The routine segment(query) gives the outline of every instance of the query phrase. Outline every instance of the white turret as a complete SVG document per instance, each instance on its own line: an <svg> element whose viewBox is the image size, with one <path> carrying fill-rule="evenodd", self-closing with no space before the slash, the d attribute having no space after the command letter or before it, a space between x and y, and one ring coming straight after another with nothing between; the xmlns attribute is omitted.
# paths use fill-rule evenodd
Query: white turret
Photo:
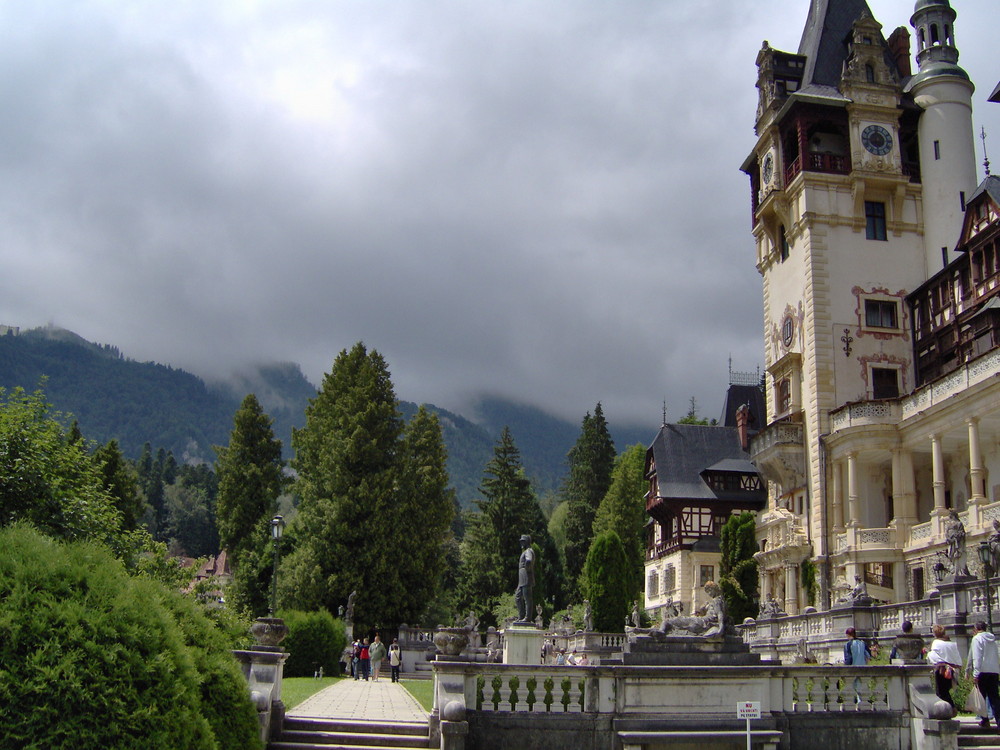
<svg viewBox="0 0 1000 750"><path fill-rule="evenodd" d="M966 72L957 65L958 51L954 41L954 22L956 14L947 0L917 0L911 22L916 31L918 72L905 87L923 110L918 126L918 140L923 198L924 241L928 276L942 268L959 236L965 199L971 196L977 185L972 114L972 97L974 86Z"/></svg>

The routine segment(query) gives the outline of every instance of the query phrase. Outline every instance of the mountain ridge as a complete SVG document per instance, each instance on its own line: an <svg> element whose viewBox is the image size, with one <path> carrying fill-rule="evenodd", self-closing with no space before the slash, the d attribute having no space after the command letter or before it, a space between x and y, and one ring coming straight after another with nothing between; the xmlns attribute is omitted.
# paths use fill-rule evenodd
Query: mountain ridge
<svg viewBox="0 0 1000 750"><path fill-rule="evenodd" d="M285 457L291 456L291 430L304 426L306 405L317 391L294 362L272 362L251 367L224 381L207 381L192 373L155 362L138 362L127 357L115 346L91 342L64 328L48 327L22 330L8 328L0 337L0 388L34 390L41 387L55 410L73 415L86 438L101 443L117 438L125 455L136 459L145 443L171 450L178 461L215 463L214 446L227 444L234 414L245 394L254 392L274 423L274 433L282 442ZM524 467L538 496L558 491L566 471L566 455L579 435L579 426L534 406L487 394L475 402L476 421L428 403L427 407L438 415L448 453L448 472L462 507L470 507L479 496L478 487L502 428L508 425L521 452ZM608 425L619 452L635 442L649 443L656 428ZM408 420L418 409L417 403L399 399L399 412Z"/></svg>

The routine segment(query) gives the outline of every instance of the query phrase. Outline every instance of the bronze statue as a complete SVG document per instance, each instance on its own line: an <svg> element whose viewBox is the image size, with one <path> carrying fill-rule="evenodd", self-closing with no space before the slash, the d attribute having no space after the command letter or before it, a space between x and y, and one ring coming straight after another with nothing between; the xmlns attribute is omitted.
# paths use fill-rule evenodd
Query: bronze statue
<svg viewBox="0 0 1000 750"><path fill-rule="evenodd" d="M518 584L515 593L515 600L518 611L518 617L515 623L529 625L534 624L530 618L533 611L534 559L534 552L531 546L531 539L529 535L522 535L519 540L522 548L518 566Z"/></svg>

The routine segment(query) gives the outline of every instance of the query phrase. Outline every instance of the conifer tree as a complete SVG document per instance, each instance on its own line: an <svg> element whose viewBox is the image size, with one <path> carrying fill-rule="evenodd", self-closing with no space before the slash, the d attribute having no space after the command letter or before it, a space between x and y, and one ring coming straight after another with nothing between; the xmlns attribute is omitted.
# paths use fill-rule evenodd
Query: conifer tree
<svg viewBox="0 0 1000 750"><path fill-rule="evenodd" d="M592 415L586 414L583 420L580 435L568 455L569 473L563 491L568 507L566 523L565 573L571 599L576 598L577 581L582 570L593 536L593 523L597 508L608 491L616 454L613 441L610 436L600 402Z"/></svg>
<svg viewBox="0 0 1000 750"><path fill-rule="evenodd" d="M630 598L628 583L630 576L629 566L624 547L618 535L612 530L604 532L595 538L589 550L581 578L581 587L584 598L589 599L592 607L595 629L600 632L622 632L626 616L629 612Z"/></svg>
<svg viewBox="0 0 1000 750"><path fill-rule="evenodd" d="M289 604L308 609L323 606L334 612L355 589L359 592L353 615L360 626L388 626L417 617L411 605L415 599L401 593L401 568L414 564L407 577L433 576L433 570L420 570L419 562L399 558L399 536L424 533L410 524L408 504L401 499L404 486L435 492L444 471L442 446L438 456L443 463L431 469L424 463L408 464L403 458L422 451L441 437L431 439L432 427L424 416L407 439L401 442L403 428L387 365L380 354L358 342L350 351L342 351L307 410L305 427L293 432L300 511L293 531L298 544L285 565ZM432 527L428 531L438 549L444 537ZM435 522L445 514L432 511Z"/></svg>
<svg viewBox="0 0 1000 750"><path fill-rule="evenodd" d="M113 439L105 445L98 448L94 454L94 460L101 474L103 487L112 498L115 505L122 514L122 528L126 530L138 528L144 509L145 503L143 495L140 490L138 475L122 454L117 440Z"/></svg>
<svg viewBox="0 0 1000 750"><path fill-rule="evenodd" d="M285 482L280 441L274 437L271 419L263 410L255 394L249 394L243 400L234 417L234 424L228 446L216 446L218 487L215 512L220 545L228 551L232 567L238 569L242 558L248 549L259 547L269 536L269 522L277 507L277 501Z"/></svg>
<svg viewBox="0 0 1000 750"><path fill-rule="evenodd" d="M509 429L505 427L494 449L494 456L486 466L480 490L484 498L476 503L480 512L471 514L462 544L461 602L463 607L470 607L481 617L492 611L501 596L513 593L516 587L521 535L530 535L537 554L535 573L535 601L547 608L559 607L562 573L557 551L548 532L546 521L521 464L520 455Z"/></svg>
<svg viewBox="0 0 1000 750"><path fill-rule="evenodd" d="M647 517L645 510L645 496L647 488L644 472L646 449L640 444L635 444L626 449L615 461L610 488L598 508L593 525L593 533L595 537L606 531L615 531L621 539L626 553L630 575L630 596L636 596L642 590L645 555L644 529Z"/></svg>
<svg viewBox="0 0 1000 750"><path fill-rule="evenodd" d="M436 595L442 578L449 543L453 544L451 526L455 510L454 491L448 488L449 481L446 466L447 456L438 417L421 405L417 412L406 425L398 453L397 502L384 511L388 553L383 558L395 571L397 577L396 615L401 621L414 622Z"/></svg>

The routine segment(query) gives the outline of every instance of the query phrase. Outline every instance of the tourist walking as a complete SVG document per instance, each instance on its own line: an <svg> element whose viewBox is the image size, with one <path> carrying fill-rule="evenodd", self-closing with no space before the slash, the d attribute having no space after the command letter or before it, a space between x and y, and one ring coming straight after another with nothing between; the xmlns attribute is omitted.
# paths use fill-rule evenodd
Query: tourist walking
<svg viewBox="0 0 1000 750"><path fill-rule="evenodd" d="M364 638L361 645L360 658L360 663L362 676L365 681L369 681L371 663L370 662L370 651L368 638Z"/></svg>
<svg viewBox="0 0 1000 750"><path fill-rule="evenodd" d="M359 680L361 675L361 654L362 652L360 640L356 639L353 643L351 667L354 680Z"/></svg>
<svg viewBox="0 0 1000 750"><path fill-rule="evenodd" d="M970 648L969 668L971 668L973 680L979 691L986 700L1000 729L1000 656L994 634L986 631L986 622L976 622L974 628L975 632ZM987 729L990 725L988 717L981 717L980 726Z"/></svg>
<svg viewBox="0 0 1000 750"><path fill-rule="evenodd" d="M844 665L865 666L872 657L871 651L865 641L857 638L855 628L849 627L845 632L848 638L844 646Z"/></svg>
<svg viewBox="0 0 1000 750"><path fill-rule="evenodd" d="M401 657L401 653L397 639L393 639L393 641L389 648L389 661L391 672L391 682L399 682L400 677Z"/></svg>
<svg viewBox="0 0 1000 750"><path fill-rule="evenodd" d="M382 662L388 652L379 635L377 633L369 650L373 681L378 681L380 673Z"/></svg>
<svg viewBox="0 0 1000 750"><path fill-rule="evenodd" d="M935 691L938 697L951 705L954 713L955 706L951 693L956 670L961 668L962 659L957 644L949 639L944 626L938 624L933 626L932 630L934 637L930 650L927 655L927 660L935 669Z"/></svg>

